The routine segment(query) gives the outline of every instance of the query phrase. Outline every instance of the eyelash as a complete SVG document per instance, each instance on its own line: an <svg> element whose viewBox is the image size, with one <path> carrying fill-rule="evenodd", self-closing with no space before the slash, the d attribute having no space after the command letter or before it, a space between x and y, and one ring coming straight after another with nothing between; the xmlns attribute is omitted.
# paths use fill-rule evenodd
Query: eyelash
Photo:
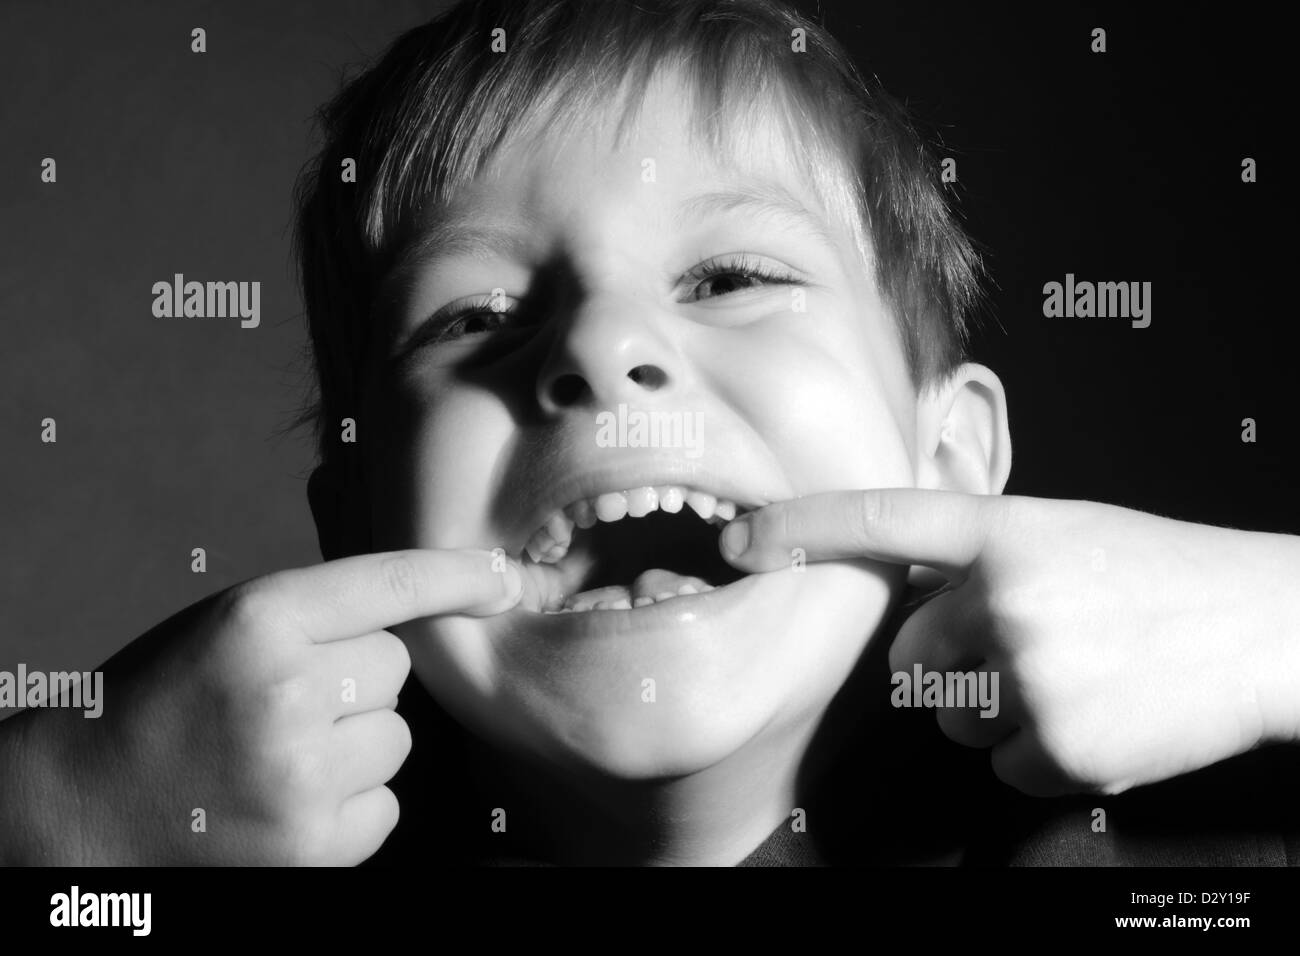
<svg viewBox="0 0 1300 956"><path fill-rule="evenodd" d="M804 281L788 273L766 267L753 257L743 254L712 260L697 267L686 275L697 286L711 279L723 276L732 275L758 280L764 284L807 285ZM443 342L458 338L466 334L480 334L479 332L454 334L450 332L456 325L473 316L486 314L511 316L512 310L496 312L490 308L491 297L480 297L476 300L439 318L436 313L426 328L433 326L427 334L417 336L408 348L413 349L423 345ZM688 303L701 300L688 298Z"/></svg>
<svg viewBox="0 0 1300 956"><path fill-rule="evenodd" d="M722 275L737 275L760 280L768 284L782 284L802 286L804 282L791 274L770 269L764 266L757 260L744 254L739 254L722 260L711 260L698 267L688 276L700 283Z"/></svg>

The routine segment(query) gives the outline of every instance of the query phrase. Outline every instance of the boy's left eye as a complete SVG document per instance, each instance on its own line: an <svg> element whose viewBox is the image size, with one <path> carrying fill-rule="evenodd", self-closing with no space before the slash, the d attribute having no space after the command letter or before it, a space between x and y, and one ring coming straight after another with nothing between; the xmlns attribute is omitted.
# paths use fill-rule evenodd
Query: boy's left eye
<svg viewBox="0 0 1300 956"><path fill-rule="evenodd" d="M805 285L804 281L789 273L768 267L760 260L743 254L709 261L697 267L688 274L686 279L695 281L686 301L693 302L705 298L712 298L774 284ZM712 291L710 295L698 295L699 290L707 287Z"/></svg>

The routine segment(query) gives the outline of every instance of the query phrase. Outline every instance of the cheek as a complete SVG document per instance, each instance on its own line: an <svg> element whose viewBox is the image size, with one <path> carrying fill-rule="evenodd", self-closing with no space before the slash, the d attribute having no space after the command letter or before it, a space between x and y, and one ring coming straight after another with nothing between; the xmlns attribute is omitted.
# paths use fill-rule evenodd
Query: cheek
<svg viewBox="0 0 1300 956"><path fill-rule="evenodd" d="M493 474L514 427L503 405L484 391L472 389L430 389L395 395L374 411L380 434L369 472L371 507L377 550L411 547L432 548L490 548L496 544L492 530L484 527L484 516L492 513Z"/></svg>
<svg viewBox="0 0 1300 956"><path fill-rule="evenodd" d="M812 304L808 312L792 322L788 317L761 322L739 331L727 348L727 361L718 376L735 411L761 438L797 492L914 484L913 471L898 413L903 396L893 394L903 379L877 367L895 358L892 343L880 361L873 361L872 347L864 331L853 329L847 320L814 313Z"/></svg>

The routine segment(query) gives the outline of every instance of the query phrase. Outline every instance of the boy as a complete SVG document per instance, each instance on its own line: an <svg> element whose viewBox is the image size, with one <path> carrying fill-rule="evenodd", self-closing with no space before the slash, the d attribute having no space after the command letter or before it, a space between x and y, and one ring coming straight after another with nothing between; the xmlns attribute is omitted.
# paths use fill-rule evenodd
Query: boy
<svg viewBox="0 0 1300 956"><path fill-rule="evenodd" d="M393 702L409 664L438 710L413 687L402 710L420 715L409 833L388 848L449 859L702 864L1053 860L1058 831L1008 847L987 836L989 815L1018 805L989 780L980 751L957 751L896 700L894 674L981 674L981 706L936 709L945 736L992 753L996 776L1031 795L1119 791L1185 774L1263 744L1297 739L1295 605L1283 586L1299 565L1294 540L1193 526L1086 503L998 499L1011 465L1005 398L996 375L962 360L965 322L976 298L977 265L902 114L861 81L821 30L770 3L551 3L467 4L405 37L326 109L326 147L300 190L302 274L321 391L319 465L309 491L327 565L255 580L177 615L110 664L125 711L96 724L97 742L53 713L17 726L0 744L30 780L98 780L132 809L108 821L115 799L22 816L31 835L8 850L15 859L357 862L372 854L397 822L390 780L411 745ZM1068 859L1127 858L1088 826L1096 796L1061 818L1081 836ZM907 566L934 568L950 583L904 621ZM202 806L236 837L211 845L188 832L188 808ZM1245 863L1300 860L1269 827ZM86 822L77 848L51 836L56 811ZM358 443L337 440L345 418L357 423Z"/></svg>

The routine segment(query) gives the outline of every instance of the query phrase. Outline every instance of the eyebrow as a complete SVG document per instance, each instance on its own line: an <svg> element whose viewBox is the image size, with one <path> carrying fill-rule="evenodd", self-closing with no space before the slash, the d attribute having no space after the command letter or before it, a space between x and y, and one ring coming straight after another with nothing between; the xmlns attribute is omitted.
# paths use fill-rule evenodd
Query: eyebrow
<svg viewBox="0 0 1300 956"><path fill-rule="evenodd" d="M729 213L741 210L763 219L782 221L822 241L833 244L833 237L823 220L812 212L784 186L772 181L763 180L751 185L719 189L696 195L685 200L679 208L673 224L679 229L686 227L691 219Z"/></svg>
<svg viewBox="0 0 1300 956"><path fill-rule="evenodd" d="M469 215L455 215L436 218L429 226L425 227L401 253L389 274L389 279L397 279L416 266L438 259L466 256L483 259L504 254L518 258L523 257L539 224L534 216L524 212L521 223L507 226L484 223Z"/></svg>
<svg viewBox="0 0 1300 956"><path fill-rule="evenodd" d="M521 221L511 225L495 225L481 222L469 215L457 214L435 218L402 252L382 283L388 289L405 285L414 269L432 262L462 256L484 259L505 255L520 260L526 257L540 223L533 213L521 210ZM835 242L825 223L788 190L775 181L763 180L751 185L727 187L693 195L682 202L673 216L673 227L679 231L698 219L742 211L762 220L783 224L831 245Z"/></svg>

